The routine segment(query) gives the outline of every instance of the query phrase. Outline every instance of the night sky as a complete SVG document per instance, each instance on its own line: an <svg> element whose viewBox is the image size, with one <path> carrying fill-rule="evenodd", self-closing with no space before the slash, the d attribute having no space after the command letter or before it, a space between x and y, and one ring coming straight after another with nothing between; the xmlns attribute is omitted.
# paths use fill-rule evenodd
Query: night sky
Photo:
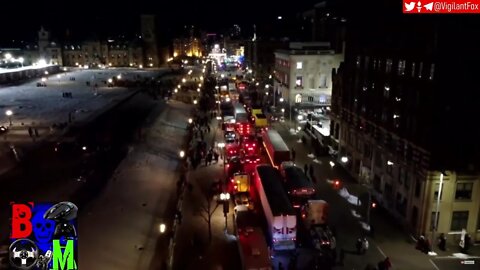
<svg viewBox="0 0 480 270"><path fill-rule="evenodd" d="M2 41L10 39L18 39L33 40L38 29L42 25L53 31L53 36L62 39L66 34L68 29L69 37L73 40L79 40L96 36L102 37L133 33L139 28L139 14L146 13L157 15L158 31L159 35L164 34L166 39L179 34L182 27L186 24L192 24L210 32L220 31L237 23L242 27L250 28L253 23L261 23L275 20L279 14L286 18L294 16L299 12L310 8L319 1L307 0L297 1L297 6L288 5L288 9L281 1L261 1L257 0L227 1L212 0L208 1L180 1L124 0L107 3L101 0L65 1L52 0L50 1L29 2L9 1L2 4L4 10L13 10L14 12L3 12L0 21L2 28Z"/></svg>

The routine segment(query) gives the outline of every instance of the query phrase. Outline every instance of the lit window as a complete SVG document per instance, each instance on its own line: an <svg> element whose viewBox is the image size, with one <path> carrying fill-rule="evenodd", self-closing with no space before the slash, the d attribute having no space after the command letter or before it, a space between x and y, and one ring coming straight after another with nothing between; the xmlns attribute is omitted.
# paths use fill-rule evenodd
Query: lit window
<svg viewBox="0 0 480 270"><path fill-rule="evenodd" d="M296 86L302 86L303 85L303 81L302 76L297 76L296 79Z"/></svg>
<svg viewBox="0 0 480 270"><path fill-rule="evenodd" d="M435 67L435 64L431 64L429 79L432 80L433 80Z"/></svg>
<svg viewBox="0 0 480 270"><path fill-rule="evenodd" d="M400 60L398 63L398 75L404 75L405 70L406 62L405 60Z"/></svg>
<svg viewBox="0 0 480 270"><path fill-rule="evenodd" d="M387 59L386 62L386 73L390 73L392 69L393 61L391 59Z"/></svg>
<svg viewBox="0 0 480 270"><path fill-rule="evenodd" d="M303 67L303 63L301 62L297 62L296 65L297 70L298 69L302 69Z"/></svg>

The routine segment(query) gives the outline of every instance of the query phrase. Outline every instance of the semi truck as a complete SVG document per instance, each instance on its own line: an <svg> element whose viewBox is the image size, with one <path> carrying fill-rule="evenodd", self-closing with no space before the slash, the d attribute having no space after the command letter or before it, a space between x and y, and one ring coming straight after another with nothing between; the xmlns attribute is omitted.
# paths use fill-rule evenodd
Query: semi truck
<svg viewBox="0 0 480 270"><path fill-rule="evenodd" d="M282 162L290 161L290 151L288 147L285 143L282 138L277 131L270 129L266 129L262 131L262 138L264 147L271 163L275 168L279 168Z"/></svg>
<svg viewBox="0 0 480 270"><path fill-rule="evenodd" d="M281 177L280 172L275 168L269 165L263 164L261 165L257 165L255 171L255 187L259 197L268 226L268 230L272 245L274 250L291 250L295 249L297 227L297 221L295 212L289 201L287 196L282 186Z"/></svg>
<svg viewBox="0 0 480 270"><path fill-rule="evenodd" d="M293 162L289 161L290 162L283 162L281 165L280 170L284 180L284 185L287 192L294 208L299 208L315 195L315 187L312 181L307 177L302 169L296 166Z"/></svg>

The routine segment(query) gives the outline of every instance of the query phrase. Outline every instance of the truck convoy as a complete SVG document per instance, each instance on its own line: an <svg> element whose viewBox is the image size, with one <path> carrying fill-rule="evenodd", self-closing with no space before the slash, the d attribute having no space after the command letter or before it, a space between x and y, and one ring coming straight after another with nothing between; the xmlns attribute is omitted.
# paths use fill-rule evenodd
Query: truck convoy
<svg viewBox="0 0 480 270"><path fill-rule="evenodd" d="M283 162L281 165L281 173L284 179L284 185L287 192L294 208L299 208L305 204L310 198L315 195L315 188L313 184L304 173L303 169L296 167L294 163L290 161L291 162Z"/></svg>
<svg viewBox="0 0 480 270"><path fill-rule="evenodd" d="M268 230L271 238L272 244L274 250L295 250L296 232L297 221L295 212L291 205L285 192L283 189L281 176L278 170L269 165L257 165L255 171L255 187L258 193L263 210L265 216L268 224Z"/></svg>
<svg viewBox="0 0 480 270"><path fill-rule="evenodd" d="M279 168L282 162L290 161L290 153L289 149L277 131L270 129L262 131L262 137L264 146L271 163L275 168Z"/></svg>

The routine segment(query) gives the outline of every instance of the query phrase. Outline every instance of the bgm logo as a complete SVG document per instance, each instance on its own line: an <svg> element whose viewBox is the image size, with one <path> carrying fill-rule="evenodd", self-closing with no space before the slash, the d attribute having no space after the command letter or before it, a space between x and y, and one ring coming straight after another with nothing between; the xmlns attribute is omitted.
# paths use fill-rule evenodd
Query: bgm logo
<svg viewBox="0 0 480 270"><path fill-rule="evenodd" d="M50 203L15 203L11 202L11 244L9 248L9 257L11 266L15 269L50 270L73 270L78 269L76 263L78 256L77 236L76 229L77 223L76 221L78 209L76 205L70 202L61 202L56 204Z"/></svg>

